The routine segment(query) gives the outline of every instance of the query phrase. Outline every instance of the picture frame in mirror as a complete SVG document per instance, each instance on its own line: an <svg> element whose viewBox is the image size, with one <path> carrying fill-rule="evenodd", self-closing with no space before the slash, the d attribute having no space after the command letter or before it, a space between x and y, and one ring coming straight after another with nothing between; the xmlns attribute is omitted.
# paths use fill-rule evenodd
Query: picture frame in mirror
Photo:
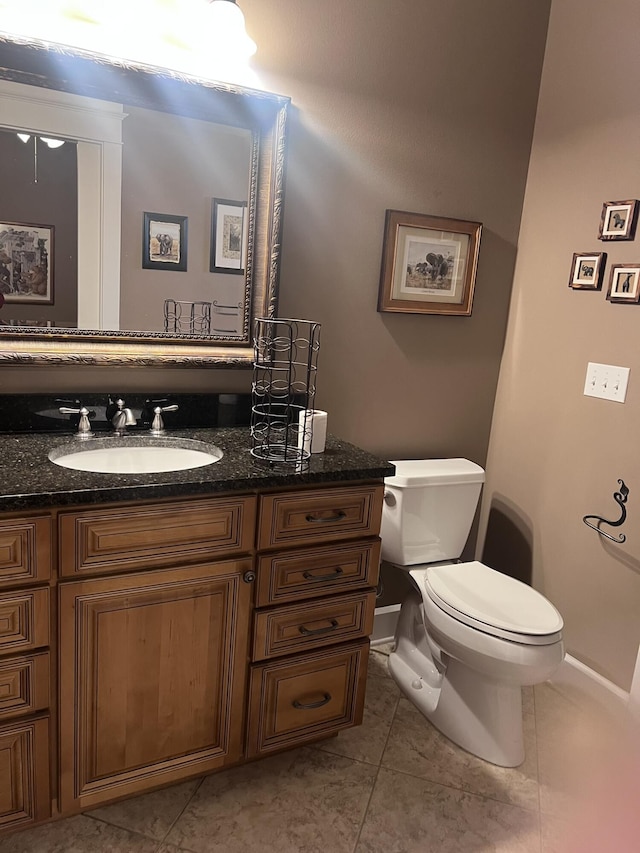
<svg viewBox="0 0 640 853"><path fill-rule="evenodd" d="M6 303L25 304L54 304L53 281L54 237L54 226L15 222L0 222L0 290Z"/></svg>
<svg viewBox="0 0 640 853"><path fill-rule="evenodd" d="M184 216L143 212L143 245L142 268L147 269L170 271L187 271L187 232L188 218Z"/></svg>
<svg viewBox="0 0 640 853"><path fill-rule="evenodd" d="M211 234L210 249L210 272L244 275L245 271L246 245L246 214L247 202L213 198L212 203Z"/></svg>

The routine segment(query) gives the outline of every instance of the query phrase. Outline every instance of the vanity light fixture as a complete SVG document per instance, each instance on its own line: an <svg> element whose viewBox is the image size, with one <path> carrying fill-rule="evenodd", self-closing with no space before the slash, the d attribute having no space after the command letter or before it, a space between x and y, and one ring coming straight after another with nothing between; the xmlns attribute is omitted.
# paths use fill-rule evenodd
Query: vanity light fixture
<svg viewBox="0 0 640 853"><path fill-rule="evenodd" d="M79 48L92 53L180 71L211 79L242 83L254 75L248 67L248 60L256 51L256 45L246 32L244 16L235 0L112 0L108 3L99 3L94 0L0 0L0 32L22 38L42 40L51 45L55 44Z"/></svg>
<svg viewBox="0 0 640 853"><path fill-rule="evenodd" d="M236 61L248 60L255 53L257 48L256 44L249 36L246 31L244 15L235 0L209 0L209 6L208 15L212 32L216 43L216 49L224 49L225 53Z"/></svg>
<svg viewBox="0 0 640 853"><path fill-rule="evenodd" d="M54 149L60 147L65 144L65 140L42 136L38 137L33 135L33 149L34 171L34 183L38 183L38 148L37 144L38 138L50 148ZM23 133L17 133L18 138L24 143L27 144L32 137L31 134Z"/></svg>
<svg viewBox="0 0 640 853"><path fill-rule="evenodd" d="M58 148L65 144L64 140L57 139L48 137L41 136L38 138L48 146L48 147L53 149ZM31 136L30 134L21 133L17 133L18 138L25 144L30 140Z"/></svg>

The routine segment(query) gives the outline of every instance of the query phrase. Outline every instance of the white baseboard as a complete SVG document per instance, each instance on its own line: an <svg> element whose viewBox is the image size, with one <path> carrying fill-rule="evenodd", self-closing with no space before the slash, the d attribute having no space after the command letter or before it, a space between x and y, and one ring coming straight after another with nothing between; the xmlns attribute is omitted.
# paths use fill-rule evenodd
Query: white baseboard
<svg viewBox="0 0 640 853"><path fill-rule="evenodd" d="M562 664L549 681L559 689L578 690L604 705L615 705L618 709L621 705L630 706L630 694L572 656L567 654Z"/></svg>
<svg viewBox="0 0 640 853"><path fill-rule="evenodd" d="M395 604L377 608L376 607L374 615L374 628L371 637L371 645L378 645L394 641L396 626L401 606L400 604Z"/></svg>

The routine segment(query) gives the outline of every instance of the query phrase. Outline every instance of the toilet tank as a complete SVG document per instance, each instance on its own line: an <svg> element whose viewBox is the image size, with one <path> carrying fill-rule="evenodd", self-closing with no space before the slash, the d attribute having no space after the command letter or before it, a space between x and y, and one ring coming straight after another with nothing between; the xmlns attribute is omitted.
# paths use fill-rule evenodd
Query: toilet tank
<svg viewBox="0 0 640 853"><path fill-rule="evenodd" d="M460 458L453 459L409 460L394 461L396 476L386 478L381 531L383 560L402 566L458 559L461 555L470 531L484 479L484 470L473 462Z"/></svg>

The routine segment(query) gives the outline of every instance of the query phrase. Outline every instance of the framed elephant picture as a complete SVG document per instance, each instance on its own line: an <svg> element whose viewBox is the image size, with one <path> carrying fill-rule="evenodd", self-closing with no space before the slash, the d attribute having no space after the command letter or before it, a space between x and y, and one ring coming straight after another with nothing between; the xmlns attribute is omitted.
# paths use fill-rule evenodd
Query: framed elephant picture
<svg viewBox="0 0 640 853"><path fill-rule="evenodd" d="M181 216L143 212L143 249L142 268L149 269L171 271L187 271L187 226L188 220L186 216Z"/></svg>
<svg viewBox="0 0 640 853"><path fill-rule="evenodd" d="M607 256L605 252L587 253L574 253L573 258L569 283L569 288L580 290L600 290L602 287L604 270Z"/></svg>
<svg viewBox="0 0 640 853"><path fill-rule="evenodd" d="M418 313L467 316L471 315L482 228L482 223L387 209L386 216L378 304L378 312Z"/></svg>

